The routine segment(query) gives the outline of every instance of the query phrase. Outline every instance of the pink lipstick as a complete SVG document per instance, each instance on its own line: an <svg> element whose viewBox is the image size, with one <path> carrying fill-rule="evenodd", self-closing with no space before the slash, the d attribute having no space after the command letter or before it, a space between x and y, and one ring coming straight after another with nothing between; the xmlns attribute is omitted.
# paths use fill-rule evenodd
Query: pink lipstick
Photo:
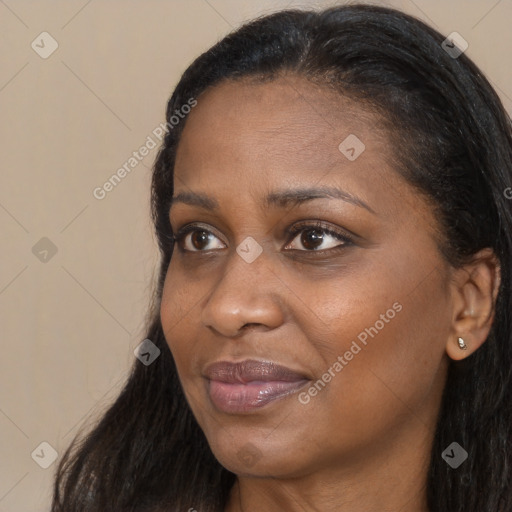
<svg viewBox="0 0 512 512"><path fill-rule="evenodd" d="M227 413L244 413L264 406L276 400L295 392L310 380L304 375L288 368L274 363L252 360L246 360L236 363L224 361L211 364L206 369L204 373L208 380L208 391L213 404L220 410Z"/></svg>

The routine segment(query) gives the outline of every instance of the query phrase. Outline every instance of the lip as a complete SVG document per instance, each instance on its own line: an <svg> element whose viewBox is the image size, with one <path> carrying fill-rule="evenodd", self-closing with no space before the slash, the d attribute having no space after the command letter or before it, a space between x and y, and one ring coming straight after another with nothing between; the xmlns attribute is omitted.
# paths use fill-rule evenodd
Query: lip
<svg viewBox="0 0 512 512"><path fill-rule="evenodd" d="M291 369L273 362L252 360L245 360L240 362L219 361L210 365L205 369L204 375L208 380L208 393L214 405L220 410L227 413L242 413L261 408L270 403L296 392L310 380L307 376Z"/></svg>

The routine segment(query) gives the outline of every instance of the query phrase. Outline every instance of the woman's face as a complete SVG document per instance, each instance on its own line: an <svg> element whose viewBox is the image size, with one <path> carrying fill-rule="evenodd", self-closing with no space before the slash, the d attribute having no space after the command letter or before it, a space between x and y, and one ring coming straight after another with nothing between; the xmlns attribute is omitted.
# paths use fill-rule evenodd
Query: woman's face
<svg viewBox="0 0 512 512"><path fill-rule="evenodd" d="M339 95L291 75L268 83L226 82L205 92L187 119L177 154L170 221L175 234L187 224L195 228L176 243L166 278L161 306L161 320L187 400L217 459L231 472L248 475L300 476L324 469L351 467L369 458L386 460L387 452L399 449L405 460L426 455L418 446L430 437L436 419L447 368L445 348L450 332L449 266L443 261L434 239L436 224L430 207L390 166L396 149L373 117ZM278 372L277 365L290 371Z"/></svg>

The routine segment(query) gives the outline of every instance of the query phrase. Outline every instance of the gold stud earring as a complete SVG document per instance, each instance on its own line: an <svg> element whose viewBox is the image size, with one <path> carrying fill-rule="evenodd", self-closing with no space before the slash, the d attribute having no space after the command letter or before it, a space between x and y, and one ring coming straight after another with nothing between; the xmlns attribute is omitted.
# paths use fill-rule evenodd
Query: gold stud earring
<svg viewBox="0 0 512 512"><path fill-rule="evenodd" d="M460 336L458 339L459 348L462 350L467 350L467 346L464 341Z"/></svg>

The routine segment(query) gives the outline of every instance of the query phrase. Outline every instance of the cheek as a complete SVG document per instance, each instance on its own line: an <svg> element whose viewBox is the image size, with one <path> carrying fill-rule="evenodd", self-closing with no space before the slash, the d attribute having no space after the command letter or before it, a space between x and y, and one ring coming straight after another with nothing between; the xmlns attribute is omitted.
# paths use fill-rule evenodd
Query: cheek
<svg viewBox="0 0 512 512"><path fill-rule="evenodd" d="M189 362L193 356L195 347L193 340L198 338L196 331L198 324L199 311L198 309L202 291L204 295L204 289L191 283L184 275L184 273L176 269L172 259L164 283L160 308L160 316L165 338L177 365L179 374L183 373L184 362Z"/></svg>
<svg viewBox="0 0 512 512"><path fill-rule="evenodd" d="M307 389L303 399L310 402L304 406L308 417L323 419L315 423L315 429L328 432L334 429L340 433L339 439L352 439L355 447L371 438L379 438L383 432L412 417L427 418L438 398L443 374L439 369L445 363L444 348L449 331L448 299L445 293L441 275L437 273L419 286L412 286L422 278L418 265L409 270L402 269L408 279L393 279L391 271L371 273L375 278L334 283L316 288L309 303L311 309L321 321L322 329L310 329L308 337L314 344L316 356L317 383Z"/></svg>

